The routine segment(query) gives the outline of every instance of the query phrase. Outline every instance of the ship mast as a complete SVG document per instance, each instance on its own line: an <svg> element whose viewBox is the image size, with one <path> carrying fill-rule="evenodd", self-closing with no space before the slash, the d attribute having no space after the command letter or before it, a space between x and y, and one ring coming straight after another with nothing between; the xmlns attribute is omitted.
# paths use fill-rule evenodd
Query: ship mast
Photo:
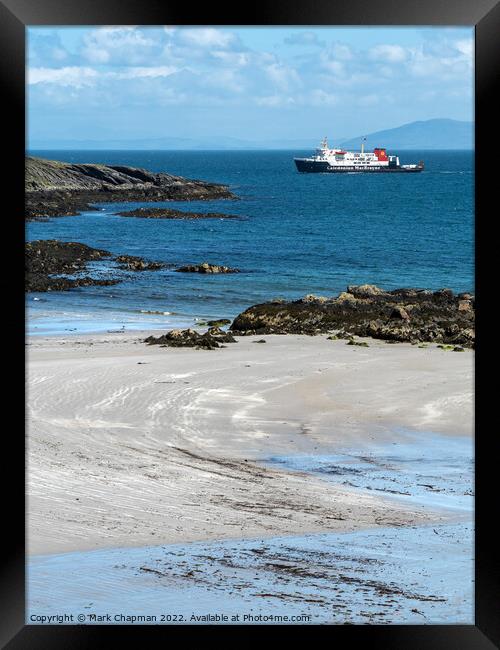
<svg viewBox="0 0 500 650"><path fill-rule="evenodd" d="M366 141L366 137L364 137L362 138L361 149L361 154L365 153L364 152L364 142Z"/></svg>

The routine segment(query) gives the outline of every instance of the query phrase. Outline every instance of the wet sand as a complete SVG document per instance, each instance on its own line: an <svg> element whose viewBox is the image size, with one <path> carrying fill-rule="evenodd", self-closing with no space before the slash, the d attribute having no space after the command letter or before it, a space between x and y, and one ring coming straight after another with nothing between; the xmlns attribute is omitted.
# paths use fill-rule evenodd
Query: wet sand
<svg viewBox="0 0 500 650"><path fill-rule="evenodd" d="M471 436L472 426L472 383L473 353L370 342L370 348L360 348L317 336L266 336L266 344L256 344L257 337L242 337L226 348L212 351L145 346L136 333L72 337L31 338L28 343L28 545L30 554L218 539L354 530L375 525L376 521L410 523L428 520L421 508L387 501L379 494L354 494L348 486L326 484L318 477L302 472L291 473L277 466L262 466L259 461L274 455L333 453L340 446L362 446L370 442L397 441L396 426L422 432L431 430Z"/></svg>
<svg viewBox="0 0 500 650"><path fill-rule="evenodd" d="M49 617L58 613L87 624L236 624L316 624L320 623L389 624L474 624L472 525L462 522L431 526L378 528L364 531L249 540L109 550L36 557L28 568L29 605L26 622L37 624L55 623Z"/></svg>
<svg viewBox="0 0 500 650"><path fill-rule="evenodd" d="M57 610L72 614L181 615L186 618L212 612L311 616L306 622L472 622L472 389L473 353L370 341L367 349L316 336L265 336L266 344L255 343L262 337L239 337L237 343L215 351L146 347L135 333L28 339L28 481L29 615L46 616ZM141 622L208 622L204 620L154 620ZM86 618L87 623L121 622Z"/></svg>

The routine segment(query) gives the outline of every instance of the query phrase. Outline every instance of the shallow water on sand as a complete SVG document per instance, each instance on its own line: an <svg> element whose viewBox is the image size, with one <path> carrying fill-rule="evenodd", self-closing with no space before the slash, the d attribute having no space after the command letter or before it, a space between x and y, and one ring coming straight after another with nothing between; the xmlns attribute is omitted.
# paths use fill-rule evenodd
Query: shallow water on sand
<svg viewBox="0 0 500 650"><path fill-rule="evenodd" d="M391 497L405 499L409 506L436 511L442 522L423 526L396 526L381 520L379 528L351 533L331 533L263 539L222 541L69 553L30 558L28 569L28 623L55 623L44 617L56 614L72 616L74 621L88 624L151 623L331 623L416 624L420 623L473 624L473 603L472 444L466 438L404 433L395 444L373 445L361 453L345 450L333 456L309 456L273 457L270 462L295 471L307 471L361 491L370 489ZM144 620L122 617L150 617ZM209 614L220 618L207 620Z"/></svg>
<svg viewBox="0 0 500 650"><path fill-rule="evenodd" d="M49 622L40 618L57 613L85 617L80 621L88 624L124 622L123 616L152 616L153 620L133 622L166 623L200 623L207 614L226 615L229 619L218 622L284 622L273 618L251 620L243 616L306 616L289 623L473 623L472 526L463 522L438 526L388 527L347 534L325 534L252 540L219 542L86 552L33 558L28 569L28 623ZM110 614L111 620L98 620Z"/></svg>
<svg viewBox="0 0 500 650"><path fill-rule="evenodd" d="M377 494L399 499L408 504L426 506L433 509L448 509L460 514L472 513L474 482L473 440L467 436L457 437L432 433L400 431L396 441L372 444L362 449L345 448L337 453L329 455L287 455L273 456L265 461L271 464L294 471L301 471L314 474L325 480L356 489L372 491Z"/></svg>

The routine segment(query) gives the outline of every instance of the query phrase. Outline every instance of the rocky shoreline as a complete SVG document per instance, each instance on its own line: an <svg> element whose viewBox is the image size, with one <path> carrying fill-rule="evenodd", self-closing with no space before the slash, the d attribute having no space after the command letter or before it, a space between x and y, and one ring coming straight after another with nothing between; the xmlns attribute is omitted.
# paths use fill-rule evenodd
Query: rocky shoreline
<svg viewBox="0 0 500 650"><path fill-rule="evenodd" d="M27 156L25 172L25 219L30 220L44 220L50 217L75 215L84 210L94 210L93 204L105 202L128 201L145 201L149 202L230 199L237 198L225 185L189 179L165 173L156 173L141 169L119 165L81 164L72 164Z"/></svg>
<svg viewBox="0 0 500 650"><path fill-rule="evenodd" d="M175 270L178 272L187 273L214 274L229 274L240 273L240 270L235 268L229 267L223 265L211 264L207 262L204 262L198 265L189 265L181 267Z"/></svg>
<svg viewBox="0 0 500 650"><path fill-rule="evenodd" d="M210 327L206 332L201 333L191 329L178 329L172 330L158 337L150 336L143 340L149 345L158 345L161 347L193 347L197 349L207 349L211 350L221 347L225 347L223 343L233 343L237 342L230 332L226 332L217 327Z"/></svg>
<svg viewBox="0 0 500 650"><path fill-rule="evenodd" d="M25 292L65 291L76 287L91 286L107 286L119 283L122 280L108 276L104 278L80 275L84 272L88 272L88 264L95 261L108 260L116 262L118 269L133 271L156 270L164 267L164 263L148 261L136 256L122 255L115 256L109 251L94 248L78 242L63 242L56 240L40 240L25 243Z"/></svg>
<svg viewBox="0 0 500 650"><path fill-rule="evenodd" d="M430 342L445 350L462 351L475 346L475 300L473 294L465 293L455 295L448 288L435 291L408 288L385 291L373 285L349 286L347 291L331 298L309 295L302 299L290 302L276 301L253 306L238 315L230 325L228 332L224 332L220 327L210 327L204 334L191 329L173 330L158 337L149 336L143 342L164 347L193 347L197 349L214 349L225 346L220 343L235 342L234 336L248 336L278 334L301 334L312 335L327 334L330 340L345 339L347 345L369 347L367 340L357 341L354 336L383 340L389 343L409 343L426 347ZM261 343L267 342L262 339L254 342ZM218 324L229 324L222 320Z"/></svg>
<svg viewBox="0 0 500 650"><path fill-rule="evenodd" d="M355 336L384 340L390 343L407 342L414 344L434 343L458 351L464 347L475 348L475 297L469 293L454 294L450 289L432 290L405 288L386 291L374 285L348 286L346 291L332 297L309 295L295 301L277 300L252 306L237 316L228 327L233 335L298 334L328 334L331 339L346 339L349 345L369 345L355 340ZM117 255L76 242L63 242L56 240L40 240L25 243L25 288L26 292L63 291L78 287L117 284L121 279L110 276L108 268L105 277L86 275L89 263L106 259L115 263L117 269L138 272L165 268L166 264L130 255ZM158 343L166 345L200 347L214 350L220 342L224 332L213 326L206 335L200 335L192 330L176 330L175 336L164 335ZM238 269L206 263L182 267L174 270L182 273L221 274L238 273ZM206 325L228 324L227 321L212 321ZM154 343L151 336L146 342Z"/></svg>
<svg viewBox="0 0 500 650"><path fill-rule="evenodd" d="M169 346L214 349L226 342L234 342L232 335L303 334L309 335L328 334L330 339L346 339L349 345L368 345L367 341L355 341L354 336L384 340L389 343L406 342L414 344L438 343L441 347L458 351L475 346L475 297L469 293L454 294L450 289L433 290L404 288L386 291L374 285L348 286L346 291L332 297L309 295L295 301L278 300L251 306L231 321L225 320L206 322L210 328L204 335L192 330L175 330L156 339L149 337L145 342ZM108 268L105 276L84 275L90 262L105 260L113 261L119 270L138 272L166 268L166 264L130 255L117 255L76 242L63 242L56 240L41 240L25 243L25 288L26 292L63 291L78 287L111 285L121 282L120 278L112 277ZM209 274L239 273L238 269L204 263L174 269L179 272ZM229 325L229 332L223 332L218 326Z"/></svg>
<svg viewBox="0 0 500 650"><path fill-rule="evenodd" d="M182 220L217 219L240 219L240 216L215 212L203 213L164 208L138 208L133 210L125 211L116 213L120 216L153 219Z"/></svg>
<svg viewBox="0 0 500 650"><path fill-rule="evenodd" d="M305 334L312 335L324 333L333 334L332 338L344 338L353 340L354 336L369 337L390 342L433 343L474 348L475 338L475 297L468 293L455 294L449 289L431 290L405 288L387 291L373 285L350 286L336 297L325 297L310 295L294 302L275 301L252 306L237 316L229 328L236 335L287 334Z"/></svg>

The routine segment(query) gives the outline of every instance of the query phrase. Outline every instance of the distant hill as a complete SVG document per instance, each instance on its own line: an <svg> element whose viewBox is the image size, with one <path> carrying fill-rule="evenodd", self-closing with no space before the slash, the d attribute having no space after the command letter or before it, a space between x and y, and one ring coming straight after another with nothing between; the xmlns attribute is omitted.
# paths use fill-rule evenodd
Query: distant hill
<svg viewBox="0 0 500 650"><path fill-rule="evenodd" d="M254 141L222 136L207 136L196 138L168 137L145 138L130 140L51 140L33 139L30 143L29 151L86 150L228 150L309 149L317 143L306 138L290 140L271 139L264 141Z"/></svg>
<svg viewBox="0 0 500 650"><path fill-rule="evenodd" d="M374 132L366 135L365 149L371 150L375 147L383 147L402 150L409 149L419 150L438 149L463 149L468 150L474 148L474 123L449 119L431 119L431 120L411 122L396 128ZM364 135L359 136L339 143L343 147L347 149L359 149Z"/></svg>
<svg viewBox="0 0 500 650"><path fill-rule="evenodd" d="M123 140L56 140L30 139L29 151L58 150L268 150L273 149L296 150L311 150L317 146L323 135L320 131L317 138L311 138L248 140L225 136L204 136L192 138L170 136ZM401 150L408 149L473 149L474 145L473 139L474 123L445 119L435 119L409 123L396 128L367 134L366 149L378 146ZM347 138L337 137L329 143L336 146L340 145L350 149L360 149L362 135L355 138Z"/></svg>

